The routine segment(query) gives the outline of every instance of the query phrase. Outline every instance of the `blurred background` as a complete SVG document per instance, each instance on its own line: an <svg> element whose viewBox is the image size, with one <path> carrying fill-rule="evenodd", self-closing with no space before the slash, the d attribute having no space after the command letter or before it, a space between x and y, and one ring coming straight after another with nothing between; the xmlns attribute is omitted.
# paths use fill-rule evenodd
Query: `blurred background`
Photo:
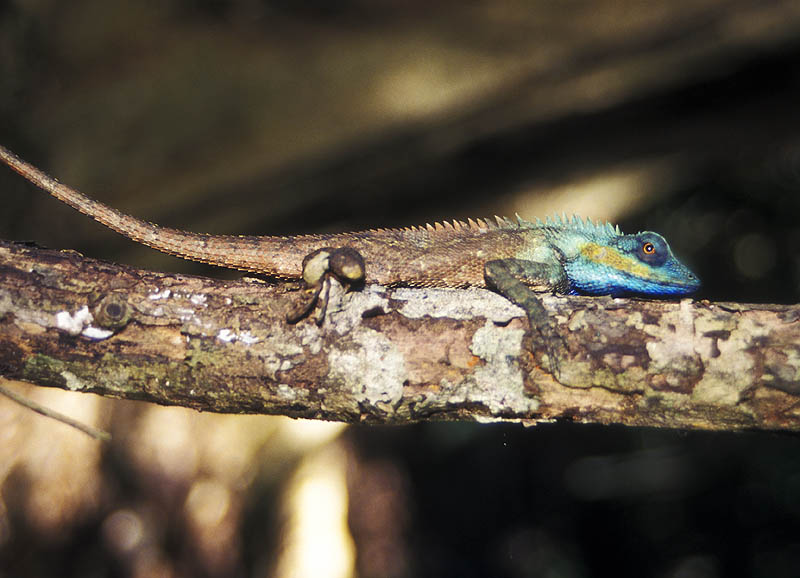
<svg viewBox="0 0 800 578"><path fill-rule="evenodd" d="M566 0L424 1L148 0L0 0L0 142L54 175L114 207L160 224L212 233L277 234L411 225L445 219L520 213L527 218L565 212L619 223L624 231L656 230L705 282L698 298L794 304L800 295L800 4L793 0ZM557 423L534 427L445 423L401 427L354 427L259 416L219 416L19 385L17 390L52 408L111 431L115 441L104 445L0 398L0 576L265 577L673 577L800 576L800 439L790 434L676 432ZM0 236L157 270L230 277L235 273L176 260L131 243L36 190L7 170L0 170Z"/></svg>

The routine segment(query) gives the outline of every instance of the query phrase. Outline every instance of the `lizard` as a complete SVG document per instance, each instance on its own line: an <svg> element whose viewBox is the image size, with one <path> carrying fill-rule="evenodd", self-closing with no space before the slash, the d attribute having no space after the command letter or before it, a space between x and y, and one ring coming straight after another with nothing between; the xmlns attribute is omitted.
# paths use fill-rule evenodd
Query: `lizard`
<svg viewBox="0 0 800 578"><path fill-rule="evenodd" d="M286 236L247 236L202 234L161 226L133 217L88 197L60 182L0 145L0 160L38 187L109 228L141 244L181 258L254 273L277 279L302 279L314 294L301 309L286 316L289 322L296 322L308 314L318 301L325 280L333 276L349 287L368 282L386 286L429 287L483 287L492 289L525 309L532 325L546 321L546 314L536 294L542 292L582 295L638 296L662 298L690 295L700 287L700 279L674 256L668 243L660 234L648 231L624 235L618 226L564 215L529 221L522 218L467 219L403 228L381 228L356 232ZM323 297L320 315L325 316Z"/></svg>

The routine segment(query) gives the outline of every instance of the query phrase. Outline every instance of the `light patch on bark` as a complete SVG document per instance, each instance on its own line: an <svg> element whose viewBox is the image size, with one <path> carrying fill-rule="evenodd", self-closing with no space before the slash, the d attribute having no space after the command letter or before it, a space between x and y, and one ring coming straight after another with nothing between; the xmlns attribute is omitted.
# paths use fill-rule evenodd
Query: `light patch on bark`
<svg viewBox="0 0 800 578"><path fill-rule="evenodd" d="M371 329L359 328L354 331L345 339L332 345L328 357L331 381L340 383L348 390L352 391L355 400L389 412L399 403L403 394L403 385L407 379L407 372L403 355L397 351L392 342L383 335Z"/></svg>

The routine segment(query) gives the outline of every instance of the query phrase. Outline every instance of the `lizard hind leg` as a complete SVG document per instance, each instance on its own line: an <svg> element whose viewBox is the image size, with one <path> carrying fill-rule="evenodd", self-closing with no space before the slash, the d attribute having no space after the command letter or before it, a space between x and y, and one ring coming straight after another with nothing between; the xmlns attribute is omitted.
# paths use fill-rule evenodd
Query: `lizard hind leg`
<svg viewBox="0 0 800 578"><path fill-rule="evenodd" d="M302 276L304 281L310 292L309 298L300 304L297 309L288 313L287 318L288 323L295 323L304 318L318 305L317 324L321 325L326 313L330 291L330 277L334 276L344 285L349 288L363 283L365 278L365 263L362 255L354 249L349 247L334 248L324 247L314 251L304 258Z"/></svg>

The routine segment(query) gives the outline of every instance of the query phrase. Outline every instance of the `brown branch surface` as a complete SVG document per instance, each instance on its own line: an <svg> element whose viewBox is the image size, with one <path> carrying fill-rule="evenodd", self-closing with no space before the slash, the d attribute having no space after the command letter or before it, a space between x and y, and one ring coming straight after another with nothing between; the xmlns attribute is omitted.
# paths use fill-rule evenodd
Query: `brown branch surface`
<svg viewBox="0 0 800 578"><path fill-rule="evenodd" d="M561 418L583 422L712 429L800 429L800 307L546 296L542 300L565 344L555 352L556 377L545 368L553 366L535 331L530 334L523 311L487 290L389 289L373 285L347 294L335 289L322 327L308 320L289 326L284 317L302 295L289 284L271 285L248 280L232 281L146 272L82 257L75 252L58 252L0 241L0 375L41 385L217 412L249 412L367 423L406 423L428 419L519 420L528 423Z"/></svg>

